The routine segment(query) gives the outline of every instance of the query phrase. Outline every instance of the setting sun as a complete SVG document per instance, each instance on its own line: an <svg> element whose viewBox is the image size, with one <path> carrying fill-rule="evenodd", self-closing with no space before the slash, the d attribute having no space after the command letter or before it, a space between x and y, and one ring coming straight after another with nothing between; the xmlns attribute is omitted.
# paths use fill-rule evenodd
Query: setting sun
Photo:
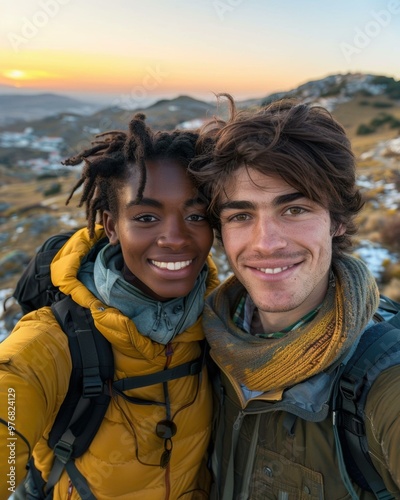
<svg viewBox="0 0 400 500"><path fill-rule="evenodd" d="M3 76L15 80L21 80L26 79L26 72L21 70L13 69L9 69L11 70L6 70L3 72Z"/></svg>
<svg viewBox="0 0 400 500"><path fill-rule="evenodd" d="M46 71L40 70L28 70L12 69L4 70L2 74L5 78L17 81L19 82L24 81L41 80L52 76Z"/></svg>

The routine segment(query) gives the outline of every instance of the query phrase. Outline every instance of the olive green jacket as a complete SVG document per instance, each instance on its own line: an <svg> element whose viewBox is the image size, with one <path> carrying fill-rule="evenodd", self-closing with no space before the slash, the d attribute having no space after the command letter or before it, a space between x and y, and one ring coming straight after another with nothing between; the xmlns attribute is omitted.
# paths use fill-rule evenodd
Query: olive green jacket
<svg viewBox="0 0 400 500"><path fill-rule="evenodd" d="M223 366L219 366L213 376L216 396L216 416L212 464L214 483L212 498L225 500L266 499L296 500L301 499L347 499L351 497L341 479L332 422L331 400L333 387L338 374L338 368L329 373L321 373L285 391L281 401L271 402L264 400L262 395L246 401L240 385L227 374ZM400 498L400 366L396 365L381 373L370 389L365 408L366 430L370 455L375 466L394 498ZM243 289L236 280L232 280L231 285L216 290L209 298L203 318L205 331L223 329L230 331L236 327L230 319ZM353 484L354 489L361 500L376 498L372 494Z"/></svg>

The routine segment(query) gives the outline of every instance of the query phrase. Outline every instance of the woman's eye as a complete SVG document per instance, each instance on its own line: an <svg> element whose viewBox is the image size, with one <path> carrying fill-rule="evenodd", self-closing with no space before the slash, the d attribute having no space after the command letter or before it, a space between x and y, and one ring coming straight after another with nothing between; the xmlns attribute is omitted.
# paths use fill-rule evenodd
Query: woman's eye
<svg viewBox="0 0 400 500"><path fill-rule="evenodd" d="M142 215L134 217L133 220L140 222L145 222L145 223L149 222L153 222L157 220L155 216L146 214L144 215Z"/></svg>
<svg viewBox="0 0 400 500"><path fill-rule="evenodd" d="M195 222L203 221L207 220L207 216L199 214L193 214L186 218L190 221Z"/></svg>

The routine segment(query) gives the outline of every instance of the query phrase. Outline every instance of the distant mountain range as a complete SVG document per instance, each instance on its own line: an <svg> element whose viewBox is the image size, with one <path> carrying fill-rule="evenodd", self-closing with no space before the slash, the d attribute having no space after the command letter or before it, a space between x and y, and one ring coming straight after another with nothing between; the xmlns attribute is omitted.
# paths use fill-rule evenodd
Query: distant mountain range
<svg viewBox="0 0 400 500"><path fill-rule="evenodd" d="M95 112L100 107L62 95L51 93L41 93L39 94L0 94L0 124L2 126L19 121L28 122L63 112L70 112L84 114L89 114Z"/></svg>
<svg viewBox="0 0 400 500"><path fill-rule="evenodd" d="M319 102L328 107L331 102L333 106L339 102L344 102L350 99L357 94L367 96L371 96L384 95L392 99L400 99L400 81L396 81L394 78L382 75L376 75L357 73L348 73L331 75L317 80L313 80L301 85L296 88L286 92L277 93L271 94L261 101L263 105L274 100L285 97L291 97L310 102Z"/></svg>
<svg viewBox="0 0 400 500"><path fill-rule="evenodd" d="M172 129L178 126L194 126L202 120L212 117L217 111L217 102L210 103L184 95L173 99L162 99L149 106L144 106L135 110L129 110L116 106L101 108L83 101L52 93L34 94L2 94L0 85L0 129L19 130L28 124L39 132L56 134L62 128L63 135L89 133L115 128L126 129L128 122L135 112L140 111L145 113L149 124L161 129ZM400 82L388 76L354 73L332 75L305 83L289 91L270 94L258 99L252 99L239 102L238 107L245 108L261 105L286 96L306 101L319 103L332 110L339 104L348 101L355 95L376 96L381 95L391 100L400 100ZM77 137L70 137L72 144Z"/></svg>

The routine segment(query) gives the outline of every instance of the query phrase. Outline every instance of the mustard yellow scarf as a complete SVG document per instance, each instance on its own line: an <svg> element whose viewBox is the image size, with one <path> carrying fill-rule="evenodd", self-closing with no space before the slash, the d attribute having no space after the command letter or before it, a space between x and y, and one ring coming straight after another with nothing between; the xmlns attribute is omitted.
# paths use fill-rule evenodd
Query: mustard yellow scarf
<svg viewBox="0 0 400 500"><path fill-rule="evenodd" d="M237 304L238 296L244 291L235 278L231 278L218 289L209 299L204 316L205 331L213 357L220 366L237 381L251 390L266 392L278 391L296 384L326 369L346 353L365 327L378 306L379 300L379 292L374 278L362 261L349 255L335 260L332 267L335 277L335 286L330 286L319 312L312 321L292 331L282 338L276 339L263 339L252 336L238 328L232 321L232 304Z"/></svg>

